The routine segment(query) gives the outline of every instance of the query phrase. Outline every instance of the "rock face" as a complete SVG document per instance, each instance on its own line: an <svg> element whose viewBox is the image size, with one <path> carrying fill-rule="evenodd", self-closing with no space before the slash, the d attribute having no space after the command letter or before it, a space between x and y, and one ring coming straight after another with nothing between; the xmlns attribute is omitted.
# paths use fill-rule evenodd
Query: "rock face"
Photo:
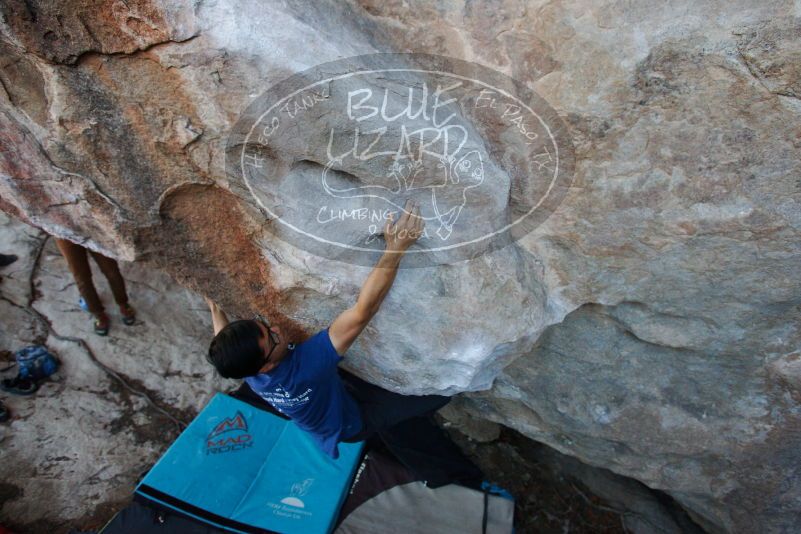
<svg viewBox="0 0 801 534"><path fill-rule="evenodd" d="M323 327L353 302L369 267L310 254L288 242L241 177L226 171L226 142L245 109L272 84L320 63L361 54L413 51L451 56L496 69L538 93L557 113L574 150L573 184L545 222L503 247L457 263L442 261L401 272L381 311L348 355L350 369L386 387L408 393L473 391L460 401L470 412L511 426L566 453L671 493L708 530L737 532L788 531L801 520L801 322L801 194L800 11L794 2L469 2L171 2L12 1L3 3L0 42L0 208L27 222L123 260L153 262L189 288L216 299L231 315L268 314L299 339ZM300 144L263 143L283 150L272 159L289 161L288 177L320 162ZM512 169L493 144L475 145L486 169ZM371 169L344 162L337 170L362 181ZM488 126L463 115L460 122L483 132Z"/></svg>

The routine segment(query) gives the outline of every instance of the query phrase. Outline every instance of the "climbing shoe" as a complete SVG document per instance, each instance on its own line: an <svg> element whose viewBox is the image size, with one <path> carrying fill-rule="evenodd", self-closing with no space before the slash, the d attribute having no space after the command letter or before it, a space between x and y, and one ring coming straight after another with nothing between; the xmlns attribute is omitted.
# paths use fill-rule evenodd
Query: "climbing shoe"
<svg viewBox="0 0 801 534"><path fill-rule="evenodd" d="M24 396L33 394L38 388L38 384L34 381L17 376L13 378L7 378L0 381L0 388L9 393L16 395L20 395Z"/></svg>
<svg viewBox="0 0 801 534"><path fill-rule="evenodd" d="M108 315L104 312L95 315L94 324L94 330L97 335L104 336L108 335L109 329L109 325L110 321Z"/></svg>
<svg viewBox="0 0 801 534"><path fill-rule="evenodd" d="M14 353L15 359L18 366L18 378L36 381L44 379L55 373L58 369L59 363L56 357L43 345L32 345L19 350Z"/></svg>
<svg viewBox="0 0 801 534"><path fill-rule="evenodd" d="M17 256L12 254L13 255L0 254L0 267L4 267L9 265L15 262L18 258Z"/></svg>
<svg viewBox="0 0 801 534"><path fill-rule="evenodd" d="M122 321L124 324L129 326L134 324L136 320L136 313L134 309L127 303L120 306L120 312L122 316Z"/></svg>

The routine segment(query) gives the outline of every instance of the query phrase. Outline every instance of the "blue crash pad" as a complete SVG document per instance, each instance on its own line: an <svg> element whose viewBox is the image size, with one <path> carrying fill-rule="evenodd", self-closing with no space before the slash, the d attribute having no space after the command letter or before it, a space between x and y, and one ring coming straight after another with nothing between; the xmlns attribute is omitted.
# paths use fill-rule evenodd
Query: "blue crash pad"
<svg viewBox="0 0 801 534"><path fill-rule="evenodd" d="M361 455L363 443L339 443L340 457L335 461L322 452L305 432L292 423L224 394L217 394L176 440L135 489L138 496L180 511L197 519L234 532L326 533L332 530Z"/></svg>

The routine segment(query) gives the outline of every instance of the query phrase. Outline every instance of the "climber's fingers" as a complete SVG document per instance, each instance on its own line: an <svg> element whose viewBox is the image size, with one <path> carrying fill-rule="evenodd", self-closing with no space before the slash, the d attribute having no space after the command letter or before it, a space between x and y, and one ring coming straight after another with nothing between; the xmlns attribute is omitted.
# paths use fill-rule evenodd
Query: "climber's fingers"
<svg viewBox="0 0 801 534"><path fill-rule="evenodd" d="M415 202L414 207L410 215L408 228L411 232L415 233L419 231L420 224L422 220L421 211L419 203Z"/></svg>
<svg viewBox="0 0 801 534"><path fill-rule="evenodd" d="M411 212L411 210L414 205L413 199L407 199L403 209L403 213L401 214L397 223L396 223L398 227L405 227L409 219Z"/></svg>
<svg viewBox="0 0 801 534"><path fill-rule="evenodd" d="M415 225L414 229L417 235L421 234L425 224L424 218L420 215L420 209L419 204L416 209L416 214Z"/></svg>

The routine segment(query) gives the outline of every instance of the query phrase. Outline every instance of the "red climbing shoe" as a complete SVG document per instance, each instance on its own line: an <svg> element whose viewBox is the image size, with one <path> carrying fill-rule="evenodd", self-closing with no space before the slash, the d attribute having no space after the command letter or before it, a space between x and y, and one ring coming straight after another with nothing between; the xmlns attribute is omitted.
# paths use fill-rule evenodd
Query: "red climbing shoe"
<svg viewBox="0 0 801 534"><path fill-rule="evenodd" d="M122 321L124 324L129 326L134 324L136 319L136 313L134 309L127 303L120 306L120 312L122 316Z"/></svg>
<svg viewBox="0 0 801 534"><path fill-rule="evenodd" d="M101 336L105 336L108 334L110 321L108 316L105 312L101 312L95 315L94 324L94 329L95 333Z"/></svg>

